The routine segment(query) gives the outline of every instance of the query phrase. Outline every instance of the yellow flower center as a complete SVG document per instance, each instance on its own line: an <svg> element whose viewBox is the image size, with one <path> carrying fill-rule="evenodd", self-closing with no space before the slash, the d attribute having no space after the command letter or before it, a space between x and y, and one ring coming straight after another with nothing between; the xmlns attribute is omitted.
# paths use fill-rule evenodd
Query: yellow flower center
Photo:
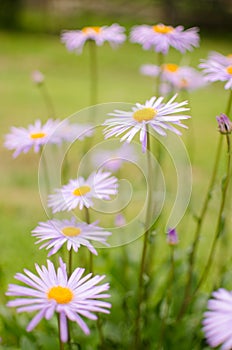
<svg viewBox="0 0 232 350"><path fill-rule="evenodd" d="M89 192L90 192L91 188L88 186L81 186L81 187L74 189L73 194L76 196L80 196L84 195Z"/></svg>
<svg viewBox="0 0 232 350"><path fill-rule="evenodd" d="M226 68L227 72L228 73L232 75L232 65L231 65Z"/></svg>
<svg viewBox="0 0 232 350"><path fill-rule="evenodd" d="M66 227L61 230L64 235L69 237L73 237L77 236L81 233L81 229L76 227Z"/></svg>
<svg viewBox="0 0 232 350"><path fill-rule="evenodd" d="M31 133L30 136L32 139L36 139L43 138L46 136L46 133L42 132L37 132L39 133Z"/></svg>
<svg viewBox="0 0 232 350"><path fill-rule="evenodd" d="M47 295L48 299L53 299L59 304L66 304L70 302L73 298L73 293L69 288L60 286L54 286L48 291Z"/></svg>
<svg viewBox="0 0 232 350"><path fill-rule="evenodd" d="M99 26L91 26L87 27L84 27L82 30L83 33L86 34L90 34L94 32L95 34L99 34L101 31L101 27Z"/></svg>
<svg viewBox="0 0 232 350"><path fill-rule="evenodd" d="M137 122L148 121L154 119L157 114L157 111L155 109L151 108L144 108L142 109L137 111L133 113L133 117Z"/></svg>
<svg viewBox="0 0 232 350"><path fill-rule="evenodd" d="M174 31L174 28L171 26L166 26L162 24L158 24L160 25L156 25L152 27L153 30L158 33L162 34L166 34L170 33Z"/></svg>
<svg viewBox="0 0 232 350"><path fill-rule="evenodd" d="M179 68L179 66L175 64L169 63L167 64L165 64L162 66L163 70L173 73L177 71Z"/></svg>

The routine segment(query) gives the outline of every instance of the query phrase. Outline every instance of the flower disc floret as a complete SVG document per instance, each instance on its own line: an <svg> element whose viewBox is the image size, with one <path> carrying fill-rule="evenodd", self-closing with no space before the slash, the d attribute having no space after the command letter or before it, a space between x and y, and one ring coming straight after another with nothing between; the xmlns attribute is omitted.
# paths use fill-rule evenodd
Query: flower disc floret
<svg viewBox="0 0 232 350"><path fill-rule="evenodd" d="M156 33L165 34L171 33L175 30L174 29L172 26L168 26L161 24L157 24L159 25L152 26L152 28Z"/></svg>
<svg viewBox="0 0 232 350"><path fill-rule="evenodd" d="M48 299L52 299L56 301L59 304L66 304L70 302L73 298L73 293L70 288L59 286L55 286L50 289L49 290L47 294Z"/></svg>
<svg viewBox="0 0 232 350"><path fill-rule="evenodd" d="M157 111L155 109L151 108L143 108L145 109L138 110L133 113L133 117L136 121L141 123L143 121L149 121L155 118Z"/></svg>

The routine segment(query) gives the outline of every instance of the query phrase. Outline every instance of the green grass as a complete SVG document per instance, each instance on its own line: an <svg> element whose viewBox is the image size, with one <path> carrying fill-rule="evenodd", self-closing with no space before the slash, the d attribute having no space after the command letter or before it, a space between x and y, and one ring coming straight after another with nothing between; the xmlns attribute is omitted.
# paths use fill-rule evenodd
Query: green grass
<svg viewBox="0 0 232 350"><path fill-rule="evenodd" d="M30 78L32 71L38 69L46 75L46 85L55 105L56 117L63 119L84 108L89 105L89 54L86 46L81 56L67 52L57 36L29 34L11 34L0 32L1 48L0 64L1 76L0 92L1 100L0 116L1 120L1 186L0 223L1 233L0 237L1 253L0 261L2 282L1 290L2 299L8 283L13 281L13 275L25 267L32 269L35 262L43 263L46 257L45 252L38 250L30 233L39 221L46 220L46 215L41 204L37 182L39 156L32 153L21 155L16 159L12 159L12 153L3 147L4 134L8 132L11 126L25 126L39 118L46 122L47 112L39 91L33 84ZM133 45L128 42L117 50L112 50L108 45L98 48L99 86L99 103L114 102L143 102L154 94L152 81L148 78L139 75L140 64L156 62L156 55L151 52L142 51L138 45ZM215 116L225 111L228 95L221 84L215 84L190 95L195 139L195 152L193 168L193 189L192 206L194 212L198 212L202 202L203 194L207 186L217 141L218 135ZM200 58L205 58L209 50L215 50L225 54L230 53L231 43L230 39L202 37L201 47L185 57L182 61L197 66ZM199 256L199 268L205 260L205 253L215 225L214 218L218 207L217 200L210 206L210 215L204 227ZM112 261L112 255L120 259L120 250L115 248L113 253L104 253L109 264L106 269L104 258L100 258L98 264L99 272L111 274L111 279L121 283L120 279L117 275L117 269L123 263L118 260L115 267ZM184 257L191 241L194 226L191 217L180 223L180 248L179 255ZM136 265L140 255L133 256L138 247L138 242L134 242L128 247L130 256L133 261L132 266ZM160 229L158 239L161 251L165 251L166 244L164 232ZM172 50L166 61L179 63L181 59L180 55ZM167 256L165 252L155 257L157 270ZM187 144L188 130L183 138ZM215 198L220 195L219 190L215 190Z"/></svg>

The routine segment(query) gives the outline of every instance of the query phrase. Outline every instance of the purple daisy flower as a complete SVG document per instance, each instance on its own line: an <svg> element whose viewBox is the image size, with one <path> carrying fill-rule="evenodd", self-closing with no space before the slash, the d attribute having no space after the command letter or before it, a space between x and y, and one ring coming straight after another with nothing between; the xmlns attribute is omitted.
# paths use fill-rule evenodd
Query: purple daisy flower
<svg viewBox="0 0 232 350"><path fill-rule="evenodd" d="M124 34L125 28L117 24L113 24L110 26L93 26L85 27L80 30L64 31L61 36L61 40L66 46L69 51L75 51L79 54L81 53L84 45L86 41L90 40L95 41L96 45L100 46L104 44L104 42L109 42L113 48L123 43L126 39L126 35Z"/></svg>
<svg viewBox="0 0 232 350"><path fill-rule="evenodd" d="M35 266L38 276L26 269L25 268L24 273L17 273L14 278L25 284L25 286L10 284L6 295L17 297L16 299L8 302L7 306L17 308L17 312L31 312L38 311L27 327L28 332L35 328L42 318L49 320L55 313L59 313L61 338L62 342L67 342L68 338L67 323L67 318L77 323L85 334L89 334L90 330L82 318L82 316L94 320L98 319L94 312L109 313L110 303L99 300L97 299L107 298L111 295L103 293L109 289L109 283L97 285L106 277L97 275L91 278L91 273L82 278L85 268L76 268L69 278L66 270L66 266L60 257L60 265L56 272L55 268L52 262L48 260L46 266L39 267L36 263Z"/></svg>
<svg viewBox="0 0 232 350"><path fill-rule="evenodd" d="M55 219L44 222L40 222L38 226L32 231L32 236L34 236L38 239L36 243L38 244L43 243L40 249L43 248L50 249L48 256L55 254L64 244L67 244L67 249L70 251L72 248L76 253L81 246L85 246L89 249L91 253L97 255L97 252L90 241L99 242L107 246L109 246L106 242L107 237L111 235L111 232L106 231L102 228L97 226L97 222L90 224L82 223L78 223L73 216L70 220L59 220Z"/></svg>
<svg viewBox="0 0 232 350"><path fill-rule="evenodd" d="M119 170L125 162L132 162L136 161L137 158L135 154L133 146L128 144L123 144L120 148L112 150L100 150L99 152L95 152L93 155L92 160L93 165L97 168L101 167L108 170L112 172L115 172Z"/></svg>
<svg viewBox="0 0 232 350"><path fill-rule="evenodd" d="M58 132L61 138L65 141L69 142L73 142L76 140L82 141L83 140L87 137L92 137L94 132L94 126L91 124L67 123L69 122L66 120L62 122L62 123L58 130Z"/></svg>
<svg viewBox="0 0 232 350"><path fill-rule="evenodd" d="M207 84L203 76L200 72L193 68L188 66L179 66L177 70L170 73L166 70L163 76L163 78L171 84L174 90L179 91L184 90L188 91L192 91L203 87Z"/></svg>
<svg viewBox="0 0 232 350"><path fill-rule="evenodd" d="M228 56L224 56L220 54L214 52L209 55L209 56L207 60L201 60L202 63L198 66L203 69L203 73L205 77L206 81L211 82L221 81L226 83L225 85L225 89L232 89L232 59L230 55Z"/></svg>
<svg viewBox="0 0 232 350"><path fill-rule="evenodd" d="M61 143L62 141L61 137L55 133L55 129L59 126L60 122L59 120L55 120L49 119L43 126L40 120L35 121L34 125L29 125L27 129L22 127L12 127L11 132L5 136L5 140L4 145L7 149L11 150L15 150L13 157L17 157L21 153L27 153L32 147L37 154L43 145L48 143L52 143L57 144Z"/></svg>
<svg viewBox="0 0 232 350"><path fill-rule="evenodd" d="M232 292L226 290L222 288L212 293L213 298L209 299L207 308L209 309L204 313L203 326L203 330L205 334L208 344L212 347L217 347L221 344L221 350L230 350L232 347L232 332L231 328L232 316Z"/></svg>
<svg viewBox="0 0 232 350"><path fill-rule="evenodd" d="M78 207L81 211L84 207L88 208L93 206L93 202L92 199L94 198L106 200L110 200L110 195L117 195L118 182L116 177L112 176L110 172L105 172L101 171L94 172L89 176L87 180L82 177L75 179L70 180L68 184L63 186L59 189L55 189L55 194L49 195L48 202L48 207L51 207L54 213L62 211L69 211L74 209Z"/></svg>
<svg viewBox="0 0 232 350"><path fill-rule="evenodd" d="M140 73L143 75L153 77L157 77L160 73L160 67L156 65L152 64L145 64L140 67Z"/></svg>
<svg viewBox="0 0 232 350"><path fill-rule="evenodd" d="M37 70L35 71L33 71L31 75L32 80L35 84L40 85L44 82L45 77L44 77L43 73Z"/></svg>
<svg viewBox="0 0 232 350"><path fill-rule="evenodd" d="M199 46L199 39L198 28L191 28L184 31L184 27L182 26L173 27L162 24L152 25L154 26L146 25L141 25L133 27L131 31L130 38L131 42L138 43L142 45L143 49L147 50L152 49L157 52L160 52L165 55L167 54L170 47L173 47L182 53L185 53L187 51L191 51L193 47Z"/></svg>
<svg viewBox="0 0 232 350"><path fill-rule="evenodd" d="M149 126L160 135L166 136L166 132L163 130L169 130L180 136L181 132L173 126L187 127L181 123L181 120L190 118L190 116L182 114L174 115L175 114L189 110L189 108L182 107L187 104L187 101L179 103L174 101L177 95L174 95L167 103L163 103L164 96L159 98L153 97L144 104L136 103L131 111L127 111L115 110L114 113L109 113L109 115L116 118L107 119L103 125L107 126L104 131L105 138L109 138L113 136L118 136L124 133L126 134L120 140L130 143L136 134L139 133L143 152L145 152L147 147L147 135Z"/></svg>

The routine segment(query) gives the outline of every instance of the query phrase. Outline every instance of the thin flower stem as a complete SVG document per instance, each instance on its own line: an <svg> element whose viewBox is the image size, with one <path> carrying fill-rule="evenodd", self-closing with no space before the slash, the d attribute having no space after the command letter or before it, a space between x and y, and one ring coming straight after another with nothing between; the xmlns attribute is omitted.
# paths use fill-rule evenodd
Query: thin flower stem
<svg viewBox="0 0 232 350"><path fill-rule="evenodd" d="M231 150L230 137L227 133L226 137L227 143L227 168L225 180L223 184L222 185L222 194L221 201L218 218L214 239L208 259L207 263L199 281L196 288L195 289L193 294L195 295L198 290L204 281L206 280L210 270L212 264L212 260L214 255L219 236L220 238L221 229L223 221L223 213L226 201L227 190L228 190L230 180L231 164Z"/></svg>
<svg viewBox="0 0 232 350"><path fill-rule="evenodd" d="M183 302L180 309L179 313L177 317L177 320L181 319L185 312L191 300L191 290L193 275L195 259L199 243L199 240L202 226L208 207L209 202L211 198L212 191L214 186L218 170L221 155L223 135L220 135L217 149L215 161L211 178L208 190L203 204L202 209L197 221L197 225L195 233L194 238L193 244L190 252L188 264L189 268L188 267L187 279L184 296ZM230 112L232 102L232 90L231 90L228 101L226 111L227 116Z"/></svg>
<svg viewBox="0 0 232 350"><path fill-rule="evenodd" d="M89 272L93 273L93 255L90 251L89 254ZM90 224L90 215L89 210L86 206L85 209L85 220L87 224Z"/></svg>
<svg viewBox="0 0 232 350"><path fill-rule="evenodd" d="M51 97L44 83L42 84L39 85L39 86L42 96L43 99L45 103L46 109L47 107L48 116L54 118L56 113L55 114L55 110L53 102Z"/></svg>
<svg viewBox="0 0 232 350"><path fill-rule="evenodd" d="M57 315L58 324L59 338L59 350L64 350L64 344L61 339L61 331L60 318L58 313Z"/></svg>
<svg viewBox="0 0 232 350"><path fill-rule="evenodd" d="M163 345L167 323L168 320L170 307L172 299L172 290L174 279L175 270L174 251L174 247L172 246L170 246L170 267L167 284L166 290L167 288L167 297L166 295L167 302L165 312L165 314L162 321L160 335L160 339L158 349L162 350L164 348Z"/></svg>
<svg viewBox="0 0 232 350"><path fill-rule="evenodd" d="M230 90L229 98L226 111L226 115L229 116L232 104L232 90Z"/></svg>
<svg viewBox="0 0 232 350"><path fill-rule="evenodd" d="M148 245L148 241L150 229L151 210L152 206L152 168L151 160L150 141L150 135L147 131L147 151L148 185L148 194L146 214L145 227L144 239L143 243L143 247L140 265L138 284L138 296L137 313L135 321L135 349L140 349L141 343L141 333L140 335L141 328L140 324L141 322L141 309L143 300L144 292L144 278L146 258Z"/></svg>
<svg viewBox="0 0 232 350"><path fill-rule="evenodd" d="M158 66L160 69L158 76L157 74L156 87L156 96L158 97L160 94L160 90L161 78L162 66L164 62L164 56L160 51L157 55L157 60Z"/></svg>
<svg viewBox="0 0 232 350"><path fill-rule="evenodd" d="M73 271L72 265L73 261L73 251L72 247L69 251L68 255L69 255L68 267L69 266L68 272L68 276L70 277Z"/></svg>
<svg viewBox="0 0 232 350"><path fill-rule="evenodd" d="M195 259L199 243L199 240L201 232L202 225L207 211L209 202L211 198L212 191L215 183L219 165L220 157L221 157L222 145L223 135L220 134L219 137L218 147L217 148L215 161L211 178L207 193L203 204L201 212L197 220L197 224L195 232L194 239L189 256L188 263L188 268L187 279L184 296L183 302L178 315L177 319L180 319L183 315L191 299L191 290L193 275Z"/></svg>
<svg viewBox="0 0 232 350"><path fill-rule="evenodd" d="M89 40L89 44L90 62L90 78L91 82L90 93L90 106L93 106L97 104L98 96L98 81L97 62L97 48L95 43L93 40Z"/></svg>

